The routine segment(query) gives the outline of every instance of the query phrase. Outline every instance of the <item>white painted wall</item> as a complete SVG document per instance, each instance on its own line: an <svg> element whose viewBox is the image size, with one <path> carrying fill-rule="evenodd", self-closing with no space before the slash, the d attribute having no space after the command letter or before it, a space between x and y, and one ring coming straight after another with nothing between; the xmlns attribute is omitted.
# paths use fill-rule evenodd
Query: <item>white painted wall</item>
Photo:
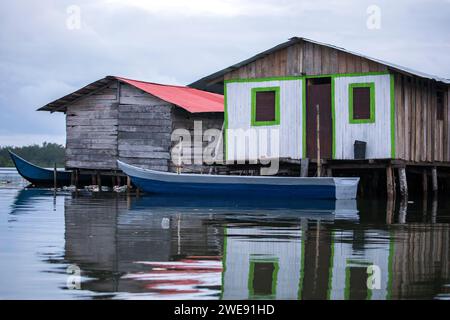
<svg viewBox="0 0 450 320"><path fill-rule="evenodd" d="M252 228L237 228L229 227L227 230L226 264L224 273L223 294L223 299L249 299L249 293L248 286L250 274L249 275L251 257L254 256L258 258L277 259L279 264L276 287L276 299L298 299L298 293L302 262L302 231L294 228L290 229L286 228L274 229L258 227ZM280 235L289 237L289 241L284 240L280 241Z"/></svg>
<svg viewBox="0 0 450 320"><path fill-rule="evenodd" d="M278 129L279 139L279 144L273 145L278 149L279 157L289 157L295 159L300 159L302 154L302 80L280 80L245 82L232 82L226 84L227 100L228 129L240 129L246 130L254 128L257 136L268 141L273 134L269 131L272 129ZM280 125L251 127L251 89L261 87L276 87L280 87ZM227 129L227 160L241 160L237 153L239 145ZM277 156L276 151L269 146L267 156ZM246 159L254 159L247 153ZM267 134L267 137L263 135L265 130Z"/></svg>
<svg viewBox="0 0 450 320"><path fill-rule="evenodd" d="M333 258L332 276L330 298L332 300L342 300L345 298L346 276L346 268L355 264L350 261L356 261L364 263L371 264L378 266L380 271L380 289L372 288L371 300L381 300L386 299L389 289L389 263L390 245L388 240L389 236L387 231L373 229L364 231L368 237L378 237L381 239L379 243L365 244L364 250L355 250L352 245L348 240L354 237L353 231L338 231L333 233L333 249L334 253Z"/></svg>
<svg viewBox="0 0 450 320"><path fill-rule="evenodd" d="M243 130L241 136L247 130L254 128L260 145L261 139L269 141L273 133L267 130L278 129L279 143L275 146L278 152L274 152L273 147L269 147L267 156L288 157L294 159L301 159L303 151L302 141L303 131L302 78L292 80L277 80L246 82L234 82L226 83L227 103L228 129L239 129ZM354 159L354 141L359 140L367 142L366 158L371 159L391 158L391 110L390 87L390 74L384 75L350 76L339 76L334 78L335 130L335 159ZM280 125L251 127L251 89L261 87L275 87L280 86ZM349 101L348 88L351 83L367 83L372 81L375 85L375 123L353 124L349 122ZM237 141L233 135L227 130L226 136L227 160L255 159L254 155L248 150L248 146L242 144L238 145ZM239 157L239 148L243 148L247 151L242 153L245 157ZM256 156L260 158L261 152Z"/></svg>
<svg viewBox="0 0 450 320"><path fill-rule="evenodd" d="M371 75L369 76L362 76L340 77L335 77L335 141L336 145L335 154L335 159L354 159L354 141L359 140L367 142L366 153L366 158L373 159L391 158L391 120L390 79L390 75ZM367 83L372 81L375 85L375 123L350 124L349 120L349 85L353 83Z"/></svg>

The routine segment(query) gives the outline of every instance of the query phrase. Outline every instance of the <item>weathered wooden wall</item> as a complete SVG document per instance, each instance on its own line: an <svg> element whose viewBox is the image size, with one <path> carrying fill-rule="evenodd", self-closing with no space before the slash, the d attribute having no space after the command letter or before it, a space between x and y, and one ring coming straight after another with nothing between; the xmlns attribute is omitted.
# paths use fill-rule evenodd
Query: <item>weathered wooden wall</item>
<svg viewBox="0 0 450 320"><path fill-rule="evenodd" d="M450 161L449 120L450 122L448 90L445 94L444 99L444 120L437 120L437 102L436 95L438 84L434 81L405 76L397 73L395 73L395 81L396 131L396 158L412 161L419 162Z"/></svg>
<svg viewBox="0 0 450 320"><path fill-rule="evenodd" d="M391 274L392 278L392 286L391 299L402 299L406 298L411 299L418 298L423 299L423 292L435 292L436 279L448 279L450 276L450 234L448 229L444 224L441 228L438 224L430 225L419 225L409 224L404 230L397 230L395 234L396 238L393 249L392 266ZM434 287L432 291L428 289ZM428 297L431 299L436 297Z"/></svg>
<svg viewBox="0 0 450 320"><path fill-rule="evenodd" d="M66 113L66 168L101 169L116 168L117 150L118 120L118 108L117 83L113 82L109 86L98 92L90 95L68 106Z"/></svg>
<svg viewBox="0 0 450 320"><path fill-rule="evenodd" d="M204 133L209 129L215 129L222 130L223 121L224 121L223 113L200 113L192 114L181 108L174 107L172 110L172 130L180 129L184 129L188 130L191 136L190 159L191 164L184 164L182 168L182 172L203 172L209 168L206 164L199 164L201 160L203 160L199 158L207 144L214 139ZM203 134L202 149L195 153L194 138L194 125L195 121L201 121L201 126ZM178 158L171 160L169 167L169 171L176 171L178 163ZM217 159L223 159L223 138L222 138L218 147L218 152ZM178 144L180 140L171 142L171 148ZM183 147L183 152L188 153L185 147ZM184 159L188 157L183 157Z"/></svg>
<svg viewBox="0 0 450 320"><path fill-rule="evenodd" d="M67 107L66 118L67 139L66 144L66 168L73 168L107 170L113 170L117 169L116 159L142 167L162 171L175 170L170 160L172 147L171 136L173 130L177 128L185 128L193 131L194 120L203 120L203 131L212 128L221 129L223 121L223 113L211 113L191 114L183 109L127 84L112 81L108 86L91 95L85 97ZM200 165L196 169L193 165L188 171L200 171L204 166Z"/></svg>
<svg viewBox="0 0 450 320"><path fill-rule="evenodd" d="M172 129L171 109L176 107L171 104L127 84L120 84L120 103L118 117L118 158L122 161L145 168L163 171L167 171L170 157L170 137Z"/></svg>
<svg viewBox="0 0 450 320"><path fill-rule="evenodd" d="M304 41L299 43L272 53L229 73L225 74L224 80L234 79L276 77L298 75L304 73L308 75L315 75L344 73L383 72L388 71L386 66L361 57L344 52L331 48Z"/></svg>

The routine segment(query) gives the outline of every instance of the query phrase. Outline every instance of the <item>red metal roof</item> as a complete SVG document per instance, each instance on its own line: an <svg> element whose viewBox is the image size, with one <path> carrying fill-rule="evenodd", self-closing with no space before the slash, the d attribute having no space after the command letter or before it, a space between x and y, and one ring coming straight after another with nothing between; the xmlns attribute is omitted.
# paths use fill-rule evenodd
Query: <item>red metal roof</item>
<svg viewBox="0 0 450 320"><path fill-rule="evenodd" d="M140 89L161 99L176 105L192 113L211 112L224 112L224 99L223 95L208 92L192 88L182 86L166 85L140 81L118 77L114 77L119 80Z"/></svg>
<svg viewBox="0 0 450 320"><path fill-rule="evenodd" d="M88 95L92 94L108 85L113 81L119 81L124 82L159 98L168 102L176 105L192 113L211 112L224 112L224 99L223 95L208 92L188 87L182 86L166 85L135 80L113 76L108 76L92 83L50 103L38 109L40 111L61 112L65 112L66 106Z"/></svg>

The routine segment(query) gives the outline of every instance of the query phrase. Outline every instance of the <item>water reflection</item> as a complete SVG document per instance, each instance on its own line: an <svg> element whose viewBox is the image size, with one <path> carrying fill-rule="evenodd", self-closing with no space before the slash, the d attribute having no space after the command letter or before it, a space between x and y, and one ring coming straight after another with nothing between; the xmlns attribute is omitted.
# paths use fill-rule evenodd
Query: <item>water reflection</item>
<svg viewBox="0 0 450 320"><path fill-rule="evenodd" d="M206 201L157 197L129 198L104 193L91 196L62 195L63 209L56 207L64 217L64 257L45 260L48 264L57 265L77 264L83 272L81 296L126 299L365 299L445 298L449 296L450 271L449 258L450 231L448 222L426 211L427 221L423 222L423 203L407 204L407 208L381 201L360 202L350 201L309 201L288 203L250 202L231 202L227 199L210 199ZM49 206L49 201L43 202L43 198L51 199L52 195L32 190L21 190L9 210L9 217L19 215L26 207L42 211L42 206ZM67 291L63 284L54 290ZM445 217L445 211L442 207L440 213Z"/></svg>

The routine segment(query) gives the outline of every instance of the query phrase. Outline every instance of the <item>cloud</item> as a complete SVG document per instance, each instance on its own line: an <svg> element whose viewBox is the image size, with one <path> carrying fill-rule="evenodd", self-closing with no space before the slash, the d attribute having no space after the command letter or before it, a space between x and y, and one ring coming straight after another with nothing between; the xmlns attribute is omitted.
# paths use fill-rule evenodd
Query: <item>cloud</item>
<svg viewBox="0 0 450 320"><path fill-rule="evenodd" d="M303 36L436 75L450 78L449 44L450 6L448 1L440 0L388 1L334 0L326 1L266 0L256 1L242 0L147 1L125 0L43 0L39 1L12 1L3 3L0 13L0 72L3 76L0 85L0 109L2 113L1 136L10 138L15 135L24 143L43 142L35 140L55 136L55 141L65 134L63 116L34 110L48 103L106 75L116 75L163 83L186 84L251 56L295 36ZM381 30L370 30L366 28L367 6L377 4L381 10ZM67 29L67 20L70 16L66 9L72 5L80 7L81 29Z"/></svg>

